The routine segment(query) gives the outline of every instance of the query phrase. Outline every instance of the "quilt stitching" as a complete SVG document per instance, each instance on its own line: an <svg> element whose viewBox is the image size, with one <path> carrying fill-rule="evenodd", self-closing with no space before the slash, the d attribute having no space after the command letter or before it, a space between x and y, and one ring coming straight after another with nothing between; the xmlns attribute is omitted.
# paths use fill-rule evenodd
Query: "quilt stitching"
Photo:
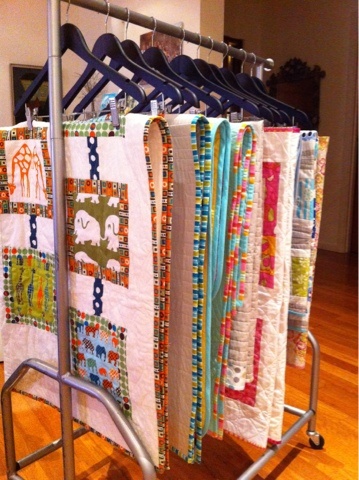
<svg viewBox="0 0 359 480"><path fill-rule="evenodd" d="M168 417L168 348L170 301L170 270L173 193L173 155L171 134L166 121L160 117L151 117L145 124L143 137L144 141L144 148L148 174L151 205L154 282L154 361L156 385L155 385L159 439L159 461L160 469L167 465L169 460ZM148 139L149 129L152 122L156 122L159 126L162 138L162 159L163 163L162 190L162 211L157 213L156 209L154 183ZM157 229L156 218L159 213L161 217L161 227L160 238L157 238Z"/></svg>

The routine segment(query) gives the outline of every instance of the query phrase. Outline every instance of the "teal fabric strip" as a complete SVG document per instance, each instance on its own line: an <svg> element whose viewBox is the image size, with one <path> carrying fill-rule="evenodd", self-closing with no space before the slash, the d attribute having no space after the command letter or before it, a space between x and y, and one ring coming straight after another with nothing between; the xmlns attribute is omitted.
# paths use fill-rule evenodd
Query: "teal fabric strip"
<svg viewBox="0 0 359 480"><path fill-rule="evenodd" d="M217 173L212 175L209 222L208 241L206 306L206 410L203 434L207 432L210 426L213 408L215 377L217 369L216 362L220 340L219 332L223 306L221 294L225 267L225 261L227 221L230 164L231 158L231 133L229 121L222 119L214 119L209 119L211 126L212 154L212 171ZM213 304L216 294L221 299L217 307ZM219 143L216 145L216 138Z"/></svg>
<svg viewBox="0 0 359 480"><path fill-rule="evenodd" d="M225 251L226 265L226 271L222 281L222 285L214 301L215 308L220 316L219 341L215 367L215 378L213 408L213 414L210 425L210 430L212 434L221 438L223 433L224 398L225 378L228 360L231 323L235 313L240 286L240 282L245 280L245 270L242 263L242 256L247 252L248 242L241 241L243 237L249 233L250 218L254 189L249 180L253 182L255 171L254 155L252 155L253 129L248 126L238 131L237 137L233 138L232 148L231 183L230 203L227 214L227 238Z"/></svg>

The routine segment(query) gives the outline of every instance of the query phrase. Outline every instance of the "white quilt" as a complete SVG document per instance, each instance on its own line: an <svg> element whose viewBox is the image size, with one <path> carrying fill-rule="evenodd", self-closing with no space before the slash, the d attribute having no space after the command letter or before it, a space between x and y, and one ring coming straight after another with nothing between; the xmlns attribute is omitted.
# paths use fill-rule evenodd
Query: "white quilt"
<svg viewBox="0 0 359 480"><path fill-rule="evenodd" d="M284 384L286 337L287 333L286 320L288 311L291 222L293 206L294 178L300 132L295 129L289 128L264 129L263 176L264 189L262 247L261 262L259 276L258 306L255 335L255 349L252 381L246 384L244 391L226 390L225 417L224 429L260 447L266 447L268 441L280 442L284 399Z"/></svg>

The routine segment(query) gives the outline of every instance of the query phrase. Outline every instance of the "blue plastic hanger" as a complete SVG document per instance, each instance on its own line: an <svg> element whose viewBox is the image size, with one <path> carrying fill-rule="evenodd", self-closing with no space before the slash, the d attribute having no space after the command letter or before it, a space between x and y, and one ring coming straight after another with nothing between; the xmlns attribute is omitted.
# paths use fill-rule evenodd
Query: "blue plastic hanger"
<svg viewBox="0 0 359 480"><path fill-rule="evenodd" d="M274 98L267 93L263 84L260 80L245 73L242 72L236 75L239 84L248 91L250 91L261 100L267 104L272 106L280 111L283 116L285 116L285 123L288 125L298 124L301 128L309 130L313 128L310 120L306 114L302 111L298 110L291 106Z"/></svg>
<svg viewBox="0 0 359 480"><path fill-rule="evenodd" d="M197 66L203 75L209 78L211 81L216 82L225 88L228 89L241 98L250 102L253 102L258 108L260 115L260 117L266 119L272 123L276 122L275 115L272 109L271 109L266 106L255 97L249 94L242 88L234 88L232 84L226 80L219 67L215 66L217 65L209 64L201 59L195 59L194 61Z"/></svg>
<svg viewBox="0 0 359 480"><path fill-rule="evenodd" d="M241 108L258 117L260 116L260 112L258 108L254 103L241 98L228 89L225 88L218 83L212 81L201 73L193 59L191 57L184 55L179 55L173 59L170 63L171 66L177 73L204 90L209 93L215 92L220 96L220 100L222 104L223 110L226 110L232 106L236 106ZM206 113L210 116L217 113L210 110ZM203 61L205 65L207 63Z"/></svg>
<svg viewBox="0 0 359 480"><path fill-rule="evenodd" d="M161 74L157 74L154 70L149 67L145 68L144 64L133 60L133 58L137 58L137 54L129 56L116 36L107 32L99 37L94 46L92 53L102 61L107 57L111 58L110 67L117 71L123 67L130 71L135 75L130 80L138 84L142 79L155 88L151 93L146 96L148 102L162 93L165 98L170 98L173 104L179 104L183 103L183 99L181 87L176 85ZM89 92L75 109L76 112L81 112L84 107L85 109L109 82L107 78L103 77L90 92ZM89 67L87 67L78 81L64 98L64 105L68 106L76 96L80 89L78 85L81 85L82 79L88 79ZM188 97L195 105L196 101L195 95L189 94Z"/></svg>
<svg viewBox="0 0 359 480"><path fill-rule="evenodd" d="M60 28L61 40L61 54L63 55L67 50L71 50L87 63L92 74L96 71L98 71L121 89L125 91L142 104L146 103L146 95L143 88L139 85L118 73L93 55L89 49L81 32L74 24L66 23ZM15 114L18 114L24 107L27 102L31 99L38 89L48 78L48 63L47 61L42 70L26 91L15 107ZM86 83L87 79L83 85L83 87Z"/></svg>
<svg viewBox="0 0 359 480"><path fill-rule="evenodd" d="M151 47L143 53L143 56L149 66L162 73L172 80L182 84L185 87L193 92L199 100L209 107L210 107L219 114L223 113L223 108L221 103L218 98L212 96L207 92L180 75L172 68L165 55L164 52L157 47ZM185 105L181 107L181 113L187 110L191 105Z"/></svg>

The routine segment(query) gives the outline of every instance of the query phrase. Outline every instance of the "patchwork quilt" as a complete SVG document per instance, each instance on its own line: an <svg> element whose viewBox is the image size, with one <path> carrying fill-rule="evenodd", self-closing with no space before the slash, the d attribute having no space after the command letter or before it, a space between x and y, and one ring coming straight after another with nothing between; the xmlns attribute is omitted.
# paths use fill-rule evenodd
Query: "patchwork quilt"
<svg viewBox="0 0 359 480"><path fill-rule="evenodd" d="M330 138L294 128L264 128L262 121L231 124L226 119L208 119L201 115L169 115L165 118L128 113L116 129L107 117L64 124L66 175L66 240L68 261L69 319L73 373L110 392L134 427L159 471L167 469L169 447L189 463L201 461L203 436L207 433L221 439L225 430L260 447L281 442L286 364L304 367L322 204L326 156ZM55 263L53 232L53 193L48 123L35 122L32 131L24 125L0 129L0 321L4 346L6 379L24 359L36 357L57 367L57 340ZM73 417L127 451L127 445L99 401L73 390ZM19 383L19 391L59 407L57 382L32 370Z"/></svg>
<svg viewBox="0 0 359 480"><path fill-rule="evenodd" d="M66 166L67 242L69 274L71 344L73 372L110 392L133 425L160 471L168 464L167 397L168 337L173 170L171 137L164 118L129 114L124 125L117 130L108 121L72 122L64 124ZM30 357L40 358L56 365L57 350L55 312L56 292L54 282L54 249L52 237L52 205L51 168L46 127L31 131L15 129L10 131L1 145L2 176L1 227L2 264L5 305L2 309L5 319L3 328L6 377L23 360ZM127 449L127 445L110 419L104 407L93 398L74 391L74 416L105 437ZM58 405L56 385L46 377L39 377L33 372L21 382L21 390Z"/></svg>
<svg viewBox="0 0 359 480"><path fill-rule="evenodd" d="M289 309L288 324L287 364L300 368L304 368L307 348L310 310L313 288L315 264L317 252L321 218L325 172L326 157L329 141L329 137L319 137L316 131L303 131L301 136L302 144L297 194L293 213L294 217L292 240L292 264L291 293Z"/></svg>
<svg viewBox="0 0 359 480"><path fill-rule="evenodd" d="M215 380L213 418L211 425L211 434L219 438L223 437L224 395L229 351L230 335L233 319L235 315L237 306L243 299L244 287L247 264L246 259L248 248L248 237L252 212L254 193L255 163L255 153L256 143L253 130L250 125L231 125L232 135L232 155L230 171L230 186L229 193L230 203L227 214L227 236L225 250L225 274L223 278L221 288L216 294L214 305L214 312L218 308L220 296L222 303L221 322L219 327L220 339L217 352L217 368Z"/></svg>
<svg viewBox="0 0 359 480"><path fill-rule="evenodd" d="M244 390L235 390L227 386L225 393L224 429L260 447L266 447L268 441L280 442L284 399L284 382L289 292L289 275L291 236L291 229L296 166L298 154L300 131L294 128L265 128L263 148L263 166L262 175L264 191L263 204L263 223L261 237L262 248L259 275L258 302L255 332L253 372L253 380L246 383Z"/></svg>
<svg viewBox="0 0 359 480"><path fill-rule="evenodd" d="M226 260L228 256L229 240L227 235L228 229L229 188L231 155L231 133L229 121L221 118L210 118L212 145L211 163L212 177L210 202L208 252L205 267L206 300L205 307L206 349L206 411L204 427L204 433L215 428L212 424L215 419L215 411L217 402L216 383L221 374L221 361L220 346L222 342L221 327L227 306L224 294L224 286L227 278L228 284L230 275L226 276Z"/></svg>
<svg viewBox="0 0 359 480"><path fill-rule="evenodd" d="M55 267L52 214L53 210L53 199L51 165L49 141L49 124L35 122L32 131L24 124L1 130L0 135L0 229L1 267L0 286L1 290L0 303L0 317L4 350L4 363L5 379L9 376L23 360L34 357L39 358L57 367L57 325L55 319L56 306ZM29 394L45 399L54 405L59 406L57 382L34 371L29 371L25 378L19 383L19 388Z"/></svg>
<svg viewBox="0 0 359 480"><path fill-rule="evenodd" d="M260 257L261 259L262 217L262 172L263 150L263 121L249 122L253 131L252 152L252 163L255 167L254 176L252 180L253 198L251 205L249 230L242 240L246 242L247 250L243 248L245 281L241 283L240 295L237 299L236 308L232 320L228 357L228 365L226 379L226 388L239 391L244 389L247 382L251 382L253 377L254 342L257 311ZM232 124L232 134L236 142L239 134L247 124Z"/></svg>

